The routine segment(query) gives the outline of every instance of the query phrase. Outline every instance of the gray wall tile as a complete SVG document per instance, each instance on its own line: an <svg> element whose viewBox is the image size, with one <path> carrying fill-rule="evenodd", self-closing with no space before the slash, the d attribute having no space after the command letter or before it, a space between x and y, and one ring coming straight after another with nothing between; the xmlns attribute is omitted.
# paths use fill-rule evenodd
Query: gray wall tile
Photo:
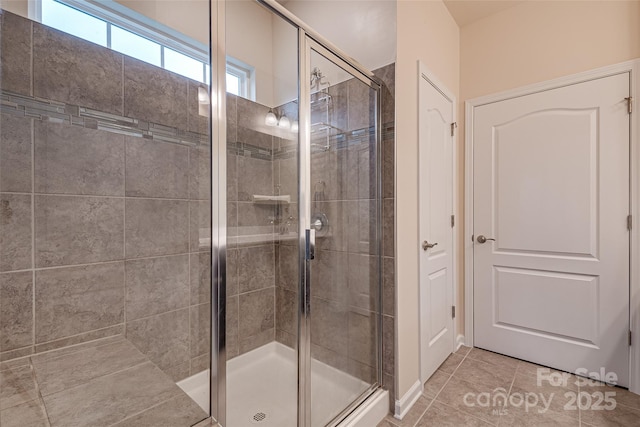
<svg viewBox="0 0 640 427"><path fill-rule="evenodd" d="M285 332L292 335L297 335L298 321L297 323L298 307L298 294L294 292L278 287L276 289L276 328L281 331Z"/></svg>
<svg viewBox="0 0 640 427"><path fill-rule="evenodd" d="M14 14L3 11L1 18L2 22L2 28L0 36L0 67L1 85L3 90L24 95L31 95L31 78L32 74L31 61L31 29L32 25L31 21Z"/></svg>
<svg viewBox="0 0 640 427"><path fill-rule="evenodd" d="M46 352L51 350L60 349L78 344L84 343L95 340L112 337L124 334L124 324L121 323L114 326L110 326L105 328L93 330L88 332L40 344L36 344L35 349L35 353L39 353Z"/></svg>
<svg viewBox="0 0 640 427"><path fill-rule="evenodd" d="M31 209L32 201L30 195L22 195L6 193L0 193L0 271L5 271L18 270L32 268L32 248Z"/></svg>
<svg viewBox="0 0 640 427"><path fill-rule="evenodd" d="M29 346L33 344L33 279L32 274L29 270L28 272L6 273L0 274L0 352L4 352Z"/></svg>
<svg viewBox="0 0 640 427"><path fill-rule="evenodd" d="M382 310L384 315L394 316L395 312L395 262L394 258L384 257L383 260L383 272L382 281L383 291Z"/></svg>
<svg viewBox="0 0 640 427"><path fill-rule="evenodd" d="M187 129L187 79L168 71L143 62L139 60L125 56L124 61L124 116L131 117L168 126L176 127L180 129Z"/></svg>
<svg viewBox="0 0 640 427"><path fill-rule="evenodd" d="M374 91L368 86L357 79L352 79L348 81L348 113L349 119L348 126L348 130L356 130L370 127L375 124L375 102Z"/></svg>
<svg viewBox="0 0 640 427"><path fill-rule="evenodd" d="M175 254L188 252L189 246L189 201L141 199L126 199L126 258Z"/></svg>
<svg viewBox="0 0 640 427"><path fill-rule="evenodd" d="M32 169L32 142L31 138L32 130L32 120L27 118L18 117L5 114L0 114L0 191L19 192L31 192L32 188L32 179L31 175Z"/></svg>
<svg viewBox="0 0 640 427"><path fill-rule="evenodd" d="M271 328L252 336L240 339L239 346L239 350L240 354L243 354L262 346L274 341L275 339L275 328Z"/></svg>
<svg viewBox="0 0 640 427"><path fill-rule="evenodd" d="M274 195L273 174L273 165L271 161L262 160L243 156L237 158L238 188L238 200L243 201L252 201L252 195Z"/></svg>
<svg viewBox="0 0 640 427"><path fill-rule="evenodd" d="M123 258L123 228L124 204L123 199L66 196L35 196L35 243L36 267L45 267L116 260Z"/></svg>
<svg viewBox="0 0 640 427"><path fill-rule="evenodd" d="M60 268L36 271L35 282L35 330L37 343L49 341L119 324L124 321L124 262L117 262L77 267Z"/></svg>
<svg viewBox="0 0 640 427"><path fill-rule="evenodd" d="M126 137L126 196L131 197L144 197L182 199L188 198L189 156L189 148L185 146L135 137Z"/></svg>
<svg viewBox="0 0 640 427"><path fill-rule="evenodd" d="M210 326L211 322L211 304L207 303L191 307L191 319L190 323L191 337L191 357L193 358L204 354L208 354L211 350L211 340L210 338L211 330Z"/></svg>
<svg viewBox="0 0 640 427"><path fill-rule="evenodd" d="M195 305L210 302L211 294L211 252L202 252L200 253L193 253L189 255L190 267L190 304ZM230 264L228 260L226 264ZM229 288L228 283L226 288Z"/></svg>
<svg viewBox="0 0 640 427"><path fill-rule="evenodd" d="M14 406L0 412L0 424L4 427L21 427L25 426L36 427L45 427L49 426L45 408L41 403L39 399L37 399Z"/></svg>
<svg viewBox="0 0 640 427"><path fill-rule="evenodd" d="M189 308L183 309L128 322L126 326L126 337L144 354L161 369L165 372L169 372L172 368L190 362L190 352L189 343L190 339L189 316Z"/></svg>
<svg viewBox="0 0 640 427"><path fill-rule="evenodd" d="M93 381L68 390L63 392L44 397L44 401L48 414L51 426L110 426L130 416L135 415L148 408L175 397L182 393L180 389L156 367L150 362L113 374L101 377Z"/></svg>
<svg viewBox="0 0 640 427"><path fill-rule="evenodd" d="M111 374L129 368L147 361L143 354L126 339L122 338L117 342L110 342L61 356L48 359L40 360L37 357L33 359L33 365L40 392L44 396L60 392L87 382L105 375Z"/></svg>
<svg viewBox="0 0 640 427"><path fill-rule="evenodd" d="M156 258L149 258L125 261L125 273L126 293L125 297L127 321L162 313L188 306L190 298L189 269L189 255L181 255Z"/></svg>
<svg viewBox="0 0 640 427"><path fill-rule="evenodd" d="M44 121L36 121L34 126L35 140L35 192L40 193L59 194L124 196L124 137L110 132Z"/></svg>
<svg viewBox="0 0 640 427"><path fill-rule="evenodd" d="M94 44L54 29L38 24L34 24L33 33L33 54L34 96L49 99L90 108L109 113L122 114L122 55L109 49L97 48Z"/></svg>
<svg viewBox="0 0 640 427"><path fill-rule="evenodd" d="M394 199L384 199L382 208L382 236L383 256L391 257L395 257L395 229L394 212L395 204Z"/></svg>
<svg viewBox="0 0 640 427"><path fill-rule="evenodd" d="M243 293L274 286L275 282L275 253L273 244L250 247L242 247L238 249L238 264L240 267L238 273L238 279L239 293Z"/></svg>
<svg viewBox="0 0 640 427"><path fill-rule="evenodd" d="M182 393L176 397L151 408L141 413L113 426L114 427L131 427L154 426L192 426L209 416L199 407L197 403L186 394Z"/></svg>
<svg viewBox="0 0 640 427"><path fill-rule="evenodd" d="M240 340L250 337L274 328L275 322L275 288L268 288L248 293L239 295L239 313L241 314L239 320L239 334Z"/></svg>
<svg viewBox="0 0 640 427"><path fill-rule="evenodd" d="M202 144L195 147L189 147L189 184L190 198L200 200L211 200L211 150L209 144ZM229 165L227 167L229 171Z"/></svg>
<svg viewBox="0 0 640 427"><path fill-rule="evenodd" d="M211 250L211 201L190 201L190 252L208 251Z"/></svg>
<svg viewBox="0 0 640 427"><path fill-rule="evenodd" d="M188 80L187 95L188 128L189 131L207 135L210 133L209 122L209 102L203 102L199 100L199 94L201 90L208 94L210 91L209 86L192 80Z"/></svg>
<svg viewBox="0 0 640 427"><path fill-rule="evenodd" d="M348 284L349 271L348 258L348 254L339 252L321 250L316 252L316 257L312 266L311 274L311 278L313 285L311 290L312 296L332 301L346 303L349 295Z"/></svg>
<svg viewBox="0 0 640 427"><path fill-rule="evenodd" d="M376 365L377 354L375 350L377 332L375 315L371 312L350 310L349 314L348 333L348 354L350 359L360 362L370 367Z"/></svg>
<svg viewBox="0 0 640 427"><path fill-rule="evenodd" d="M277 285L292 291L297 291L298 287L298 261L299 255L297 246L278 244L278 266L276 282Z"/></svg>
<svg viewBox="0 0 640 427"><path fill-rule="evenodd" d="M349 320L348 312L344 303L341 304L317 298L313 298L311 303L314 308L314 316L311 317L311 339L313 344L320 346L338 353L346 355L348 346L348 329L347 327Z"/></svg>
<svg viewBox="0 0 640 427"><path fill-rule="evenodd" d="M227 358L231 359L239 354L239 337L238 333L239 311L239 297L237 296L227 297L226 306L226 334L227 354Z"/></svg>

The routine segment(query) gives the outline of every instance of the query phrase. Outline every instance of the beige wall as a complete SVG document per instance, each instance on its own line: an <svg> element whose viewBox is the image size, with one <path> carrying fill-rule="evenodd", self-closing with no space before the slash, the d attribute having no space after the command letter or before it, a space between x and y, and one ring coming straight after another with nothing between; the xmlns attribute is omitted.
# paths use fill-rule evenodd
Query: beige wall
<svg viewBox="0 0 640 427"><path fill-rule="evenodd" d="M473 98L633 59L640 58L640 0L628 1L539 1L525 2L465 26L460 29L460 79L459 130L460 146L464 141L464 101ZM458 286L458 304L459 308L458 327L459 333L464 333L464 280L461 274ZM461 159L459 173L459 199L460 213L464 212L464 163ZM459 253L459 265L463 265L463 253Z"/></svg>
<svg viewBox="0 0 640 427"><path fill-rule="evenodd" d="M419 378L419 315L418 296L419 285L418 186L418 60L422 61L454 95L459 96L459 29L442 2L425 0L415 1L399 0L397 7L396 117L396 192L397 196L396 217L397 284L396 331L396 398L400 399Z"/></svg>
<svg viewBox="0 0 640 427"><path fill-rule="evenodd" d="M464 100L611 64L640 57L640 1L560 1L526 2L461 28L461 93Z"/></svg>

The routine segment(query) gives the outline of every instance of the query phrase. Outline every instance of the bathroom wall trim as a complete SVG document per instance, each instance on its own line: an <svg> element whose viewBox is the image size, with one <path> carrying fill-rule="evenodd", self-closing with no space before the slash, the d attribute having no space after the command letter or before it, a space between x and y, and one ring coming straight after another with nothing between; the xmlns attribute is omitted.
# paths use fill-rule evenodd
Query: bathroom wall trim
<svg viewBox="0 0 640 427"><path fill-rule="evenodd" d="M416 380L416 381L408 391L400 399L395 401L395 409L394 418L402 420L422 394L424 387L420 380Z"/></svg>
<svg viewBox="0 0 640 427"><path fill-rule="evenodd" d="M640 332L640 262L638 262L640 251L640 228L638 224L640 220L640 116L638 99L640 95L640 59L628 61L525 86L514 89L465 101L465 231L464 235L465 249L465 323L466 345L472 347L474 343L473 270L473 244L471 239L474 233L473 224L473 140L472 132L474 108L483 105L609 76L628 72L630 76L630 90L634 103L634 109L630 121L630 212L634 218L634 225L631 231L630 254L630 329L635 335L633 344L629 348L630 372L629 391L640 394Z"/></svg>

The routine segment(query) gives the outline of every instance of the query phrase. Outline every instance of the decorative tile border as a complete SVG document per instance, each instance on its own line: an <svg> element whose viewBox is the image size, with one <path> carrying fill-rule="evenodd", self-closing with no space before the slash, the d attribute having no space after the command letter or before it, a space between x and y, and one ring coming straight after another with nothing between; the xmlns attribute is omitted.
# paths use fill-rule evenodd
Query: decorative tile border
<svg viewBox="0 0 640 427"><path fill-rule="evenodd" d="M115 133L172 143L191 146L209 145L209 136L205 135L123 116L103 112L87 108L50 100L20 95L2 91L0 95L0 112L23 117L30 117L38 120L62 123L93 129L97 129Z"/></svg>

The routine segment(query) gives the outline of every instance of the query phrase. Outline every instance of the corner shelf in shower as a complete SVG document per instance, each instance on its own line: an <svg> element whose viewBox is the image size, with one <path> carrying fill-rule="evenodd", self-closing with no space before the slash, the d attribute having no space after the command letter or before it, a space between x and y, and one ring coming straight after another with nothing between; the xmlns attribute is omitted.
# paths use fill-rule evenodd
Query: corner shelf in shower
<svg viewBox="0 0 640 427"><path fill-rule="evenodd" d="M291 200L290 195L282 195L278 196L270 195L252 195L252 202L256 204L267 204L271 205L278 204L290 204Z"/></svg>

